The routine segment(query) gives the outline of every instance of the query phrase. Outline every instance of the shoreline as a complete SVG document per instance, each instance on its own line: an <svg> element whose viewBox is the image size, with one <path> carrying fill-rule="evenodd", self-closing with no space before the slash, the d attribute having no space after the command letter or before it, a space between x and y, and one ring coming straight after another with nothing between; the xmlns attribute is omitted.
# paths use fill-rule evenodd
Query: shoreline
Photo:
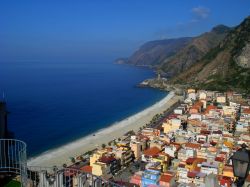
<svg viewBox="0 0 250 187"><path fill-rule="evenodd" d="M169 94L165 97L159 101L145 109L123 120L113 124L105 128L100 129L95 132L60 147L53 149L51 149L35 157L31 157L28 161L28 165L30 166L51 167L55 165L58 166L62 166L65 162L67 165L71 163L69 159L71 157L76 157L83 154L88 151L98 148L104 143L106 144L111 141L117 138L121 137L127 132L132 130L136 132L140 129L139 128L150 122L154 115L161 113L170 107L176 102L178 101L178 96L175 95L174 92L169 92ZM92 135L95 134L95 136Z"/></svg>

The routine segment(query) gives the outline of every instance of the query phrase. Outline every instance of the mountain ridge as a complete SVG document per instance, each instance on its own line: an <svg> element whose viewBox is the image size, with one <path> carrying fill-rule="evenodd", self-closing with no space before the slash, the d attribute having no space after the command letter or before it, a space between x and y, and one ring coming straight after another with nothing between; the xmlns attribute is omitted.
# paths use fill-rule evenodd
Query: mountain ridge
<svg viewBox="0 0 250 187"><path fill-rule="evenodd" d="M173 84L187 84L192 85L196 87L214 90L237 90L244 91L250 94L250 17L246 17L240 24L230 31L226 37L215 47L210 50L200 61L192 66L186 71L171 79L169 82Z"/></svg>
<svg viewBox="0 0 250 187"><path fill-rule="evenodd" d="M225 36L230 29L230 28L224 25L219 25L212 28L211 31L207 32L195 37L185 37L170 39L150 41L144 44L128 58L121 58L116 60L116 63L121 64L130 64L138 66L144 66L156 69L163 74L167 74L171 77L176 75L180 73L188 68L194 63L195 63L203 57L207 51L216 46Z"/></svg>

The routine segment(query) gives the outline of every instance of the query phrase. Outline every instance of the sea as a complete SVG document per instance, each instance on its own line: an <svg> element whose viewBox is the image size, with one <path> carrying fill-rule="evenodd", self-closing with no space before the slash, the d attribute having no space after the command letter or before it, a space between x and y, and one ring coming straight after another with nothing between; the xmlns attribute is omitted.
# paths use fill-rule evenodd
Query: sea
<svg viewBox="0 0 250 187"><path fill-rule="evenodd" d="M103 62L88 62L84 61L81 62L0 62L0 100L5 100L9 111L8 122L8 127L10 131L14 133L15 138L22 140L27 144L28 157L36 156L44 152L61 146L102 129L120 121L150 106L165 97L167 93L155 89L147 88L139 88L137 85L145 79L155 77L155 73L149 69L127 65L121 65L115 64L111 61Z"/></svg>

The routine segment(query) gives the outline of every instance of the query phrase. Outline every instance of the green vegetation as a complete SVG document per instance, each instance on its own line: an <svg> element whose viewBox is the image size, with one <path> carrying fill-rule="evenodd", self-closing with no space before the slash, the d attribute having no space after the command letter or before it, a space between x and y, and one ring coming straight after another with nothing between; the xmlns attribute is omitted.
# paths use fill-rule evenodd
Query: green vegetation
<svg viewBox="0 0 250 187"><path fill-rule="evenodd" d="M205 64L209 63L209 62L215 58L216 58L216 57L219 53L220 52L224 49L225 48L223 48L218 45L217 47L213 48L207 53L206 54L202 59L202 61L203 61L207 62Z"/></svg>
<svg viewBox="0 0 250 187"><path fill-rule="evenodd" d="M13 180L11 181L6 185L3 187L21 187L21 183L17 181Z"/></svg>

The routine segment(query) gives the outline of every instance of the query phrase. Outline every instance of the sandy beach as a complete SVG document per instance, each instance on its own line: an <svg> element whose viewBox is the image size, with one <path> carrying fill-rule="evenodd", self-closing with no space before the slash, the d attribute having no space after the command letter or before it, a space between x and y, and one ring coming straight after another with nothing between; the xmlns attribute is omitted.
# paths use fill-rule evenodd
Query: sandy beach
<svg viewBox="0 0 250 187"><path fill-rule="evenodd" d="M33 166L50 167L56 165L61 166L65 163L70 164L69 157L75 157L95 148L100 147L103 143L107 143L112 140L118 138L122 136L127 132L131 130L138 131L140 127L141 127L150 122L154 115L161 113L167 109L179 100L179 97L174 94L174 92L170 92L168 95L158 102L142 111L135 114L129 117L106 128L101 129L94 133L96 135L91 134L75 141L67 144L61 147L55 149L49 150L36 157L28 159L28 165Z"/></svg>

